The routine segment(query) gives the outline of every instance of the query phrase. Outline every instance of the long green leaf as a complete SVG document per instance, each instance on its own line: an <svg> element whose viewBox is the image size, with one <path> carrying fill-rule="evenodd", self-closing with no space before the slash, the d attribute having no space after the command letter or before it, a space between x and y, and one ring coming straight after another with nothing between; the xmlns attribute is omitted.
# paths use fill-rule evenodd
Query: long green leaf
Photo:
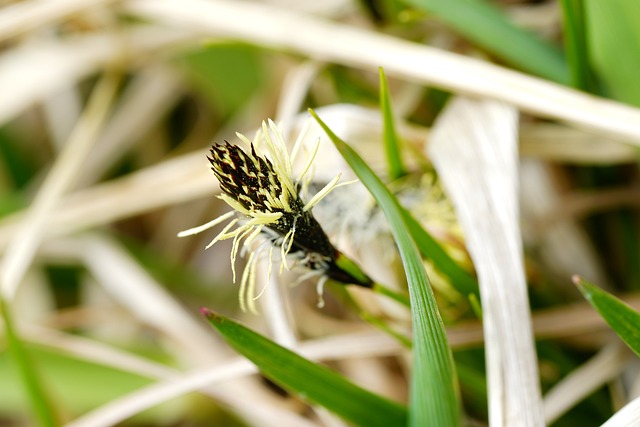
<svg viewBox="0 0 640 427"><path fill-rule="evenodd" d="M406 409L399 404L378 396L355 385L333 371L306 359L229 319L203 308L203 313L228 343L233 348L256 365L264 375L287 390L295 393L305 400L319 404L347 420L359 426L385 427L405 425L407 416Z"/></svg>
<svg viewBox="0 0 640 427"><path fill-rule="evenodd" d="M17 366L31 404L32 413L39 426L44 427L53 427L59 424L56 412L44 388L40 377L36 367L18 335L15 329L9 308L4 299L0 297L0 310L4 323L7 340L9 345L9 349Z"/></svg>
<svg viewBox="0 0 640 427"><path fill-rule="evenodd" d="M587 41L587 30L585 20L584 0L562 0L564 31L565 50L569 67L571 78L571 84L575 87L590 92L595 93L597 90L589 58L589 53Z"/></svg>
<svg viewBox="0 0 640 427"><path fill-rule="evenodd" d="M401 156L399 139L395 127L395 122L393 114L387 78L382 67L379 68L380 106L383 119L384 129L383 133L384 139L384 143L388 168L389 179L394 180L403 176L407 173Z"/></svg>
<svg viewBox="0 0 640 427"><path fill-rule="evenodd" d="M477 280L458 265L440 245L407 211L403 209L404 217L407 226L423 257L432 261L437 269L450 279L454 288L464 295L474 294L479 297ZM406 168L401 158L399 138L396 131L387 79L383 68L379 67L380 95L380 107L383 118L384 128L384 143L388 167L389 179L393 180L406 175Z"/></svg>
<svg viewBox="0 0 640 427"><path fill-rule="evenodd" d="M533 74L564 84L568 84L568 71L564 60L559 50L544 42L533 34L515 26L498 10L487 2L482 0L405 0L405 2L432 13L466 37L512 66Z"/></svg>
<svg viewBox="0 0 640 427"><path fill-rule="evenodd" d="M451 280L452 285L457 291L466 296L471 294L479 298L479 286L477 280L454 261L450 256L442 247L422 226L409 212L403 209L403 213L406 224L423 257L431 260L437 269Z"/></svg>
<svg viewBox="0 0 640 427"><path fill-rule="evenodd" d="M362 182L367 187L378 203L386 216L399 249L408 283L410 296L413 328L413 366L410 389L409 426L436 426L443 427L460 425L460 409L458 385L452 358L445 331L426 272L415 243L412 239L404 220L402 209L390 192L357 153L335 135L311 109L311 114L323 129Z"/></svg>
<svg viewBox="0 0 640 427"><path fill-rule="evenodd" d="M574 277L574 282L578 287L584 296L599 313L620 338L640 357L640 313L639 313L617 298L594 285L585 281L578 277Z"/></svg>
<svg viewBox="0 0 640 427"><path fill-rule="evenodd" d="M586 20L589 30L588 35L589 39L590 57L599 77L614 98L640 107L640 82L638 78L638 71L640 67L640 57L637 53L640 45L640 28L638 21L640 14L640 3L636 0L617 0L613 1L585 0Z"/></svg>

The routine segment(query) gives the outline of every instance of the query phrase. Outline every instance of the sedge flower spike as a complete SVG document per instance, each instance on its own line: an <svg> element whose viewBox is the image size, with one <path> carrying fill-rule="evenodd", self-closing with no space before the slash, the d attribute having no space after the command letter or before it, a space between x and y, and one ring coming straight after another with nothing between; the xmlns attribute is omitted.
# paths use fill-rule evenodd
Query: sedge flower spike
<svg viewBox="0 0 640 427"><path fill-rule="evenodd" d="M306 127L300 134L290 157L279 129L273 122L263 123L253 142L240 134L236 134L247 146L247 150L227 142L211 147L209 161L213 172L219 182L222 193L219 197L230 206L233 210L204 225L179 233L180 237L198 233L230 219L230 221L206 248L211 246L218 241L232 238L231 260L234 282L236 278L235 261L241 245L248 249L258 236L266 237L266 242L257 246L251 253L241 279L240 294L240 305L243 310L255 311L254 302L257 297L255 289L257 258L268 248L269 272L271 267L274 248L278 248L281 261L281 271L289 268L287 257L310 271L302 277L319 276L318 291L321 295L322 286L327 279L332 279L343 283L371 287L373 283L355 264L334 247L320 225L312 215L311 208L335 188L349 183L338 183L340 174L305 203L299 192L307 188L311 179L309 173L319 145L319 140L295 182L292 177L292 163L300 150ZM264 145L269 155L262 154L260 148Z"/></svg>

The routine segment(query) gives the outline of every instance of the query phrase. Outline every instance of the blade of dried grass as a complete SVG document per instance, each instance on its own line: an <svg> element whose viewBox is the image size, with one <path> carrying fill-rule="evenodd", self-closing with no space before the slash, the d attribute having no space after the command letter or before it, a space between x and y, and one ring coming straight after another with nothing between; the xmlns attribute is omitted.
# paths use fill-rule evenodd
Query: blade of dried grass
<svg viewBox="0 0 640 427"><path fill-rule="evenodd" d="M191 392L201 390L219 382L223 382L252 373L256 372L255 367L245 359L235 358L230 361L222 363L215 367L204 370L197 370L175 378L158 382L129 394L121 396L65 425L65 427L107 427L112 426L156 405ZM313 424L289 412L267 407L255 401L247 402L244 397L238 398L223 392L212 390L218 399L225 401L242 410L244 414L257 419L262 416L262 422L273 427L284 425L291 427L302 426L311 427Z"/></svg>
<svg viewBox="0 0 640 427"><path fill-rule="evenodd" d="M51 141L57 152L60 151L68 139L82 112L82 99L79 87L75 86L59 88L52 95L45 98L42 105L46 131L50 135Z"/></svg>
<svg viewBox="0 0 640 427"><path fill-rule="evenodd" d="M293 125L296 116L300 111L306 96L315 78L322 68L323 64L315 61L307 61L291 69L285 76L281 93L278 99L278 103L276 115L276 122L283 126L283 134L287 139L289 127Z"/></svg>
<svg viewBox="0 0 640 427"><path fill-rule="evenodd" d="M522 246L518 224L517 171L517 112L513 107L493 101L457 98L451 101L434 125L428 149L435 166L454 205L465 236L467 247L478 273L482 301L489 402L489 422L495 426L544 426L536 359L522 258Z"/></svg>
<svg viewBox="0 0 640 427"><path fill-rule="evenodd" d="M92 273L110 295L143 321L160 330L178 344L177 348L186 357L190 357L197 363L206 364L219 359L220 349L215 340L202 324L198 322L118 244L105 236L87 235L78 238L78 249L88 270Z"/></svg>
<svg viewBox="0 0 640 427"><path fill-rule="evenodd" d="M558 339L582 336L589 334L596 334L609 331L609 327L601 316L597 314L589 304L581 302L562 307L543 310L534 313L532 321L536 339ZM458 324L454 327L448 327L447 332L452 348L457 349L480 347L484 341L482 326L478 321L471 321ZM636 294L626 295L623 301L635 309L640 311L640 296ZM600 341L596 339L595 344L600 346Z"/></svg>
<svg viewBox="0 0 640 427"><path fill-rule="evenodd" d="M54 23L72 15L87 9L112 2L114 0L67 0L45 1L34 1L32 0L13 4L0 11L0 41L35 30L46 25Z"/></svg>
<svg viewBox="0 0 640 427"><path fill-rule="evenodd" d="M603 349L581 366L573 371L550 389L544 397L544 414L546 423L551 424L575 405L621 373L632 358L632 353L619 342L614 342Z"/></svg>
<svg viewBox="0 0 640 427"><path fill-rule="evenodd" d="M80 187L98 181L114 164L118 160L154 126L160 121L171 107L179 100L183 90L182 80L171 69L161 66L153 65L138 72L124 90L119 103L115 108L112 117L106 126L95 148L88 157L81 176L76 186Z"/></svg>
<svg viewBox="0 0 640 427"><path fill-rule="evenodd" d="M62 41L43 41L11 49L0 56L0 91L3 95L3 101L0 105L0 124L9 121L34 103L41 100L57 89L70 86L100 69L107 63L122 63L135 62L143 53L167 47L194 38L192 32L153 27L146 27L112 33L100 33L82 36L71 37Z"/></svg>
<svg viewBox="0 0 640 427"><path fill-rule="evenodd" d="M257 267L258 269L258 277L267 278L267 283L263 285L267 288L259 300L263 315L270 331L273 341L287 348L293 348L297 346L298 341L295 328L295 321L290 308L290 302L287 293L283 289L280 276L273 273L269 274L270 267L265 260L259 260Z"/></svg>
<svg viewBox="0 0 640 427"><path fill-rule="evenodd" d="M31 325L27 325L22 328L24 338L36 344L51 348L77 358L89 361L98 364L111 367L145 377L166 379L179 374L177 370L143 358L97 341L76 335L61 332L53 329Z"/></svg>
<svg viewBox="0 0 640 427"><path fill-rule="evenodd" d="M207 169L205 151L187 154L161 163L107 183L94 186L89 189L76 192L64 199L56 210L49 212L49 226L45 231L46 236L64 235L72 232L106 223L173 204L216 193L218 189L216 180L212 178L211 172ZM24 219L25 211L0 221L0 248L5 248L12 237L17 231L20 223Z"/></svg>
<svg viewBox="0 0 640 427"><path fill-rule="evenodd" d="M49 224L49 214L59 202L60 198L72 184L73 180L79 173L86 158L105 122L119 84L119 77L112 74L106 74L97 84L91 96L87 106L63 150L57 159L40 189L20 226L20 231L13 236L2 260L1 277L2 292L7 300L11 300L21 281L36 251L42 240L45 229Z"/></svg>
<svg viewBox="0 0 640 427"><path fill-rule="evenodd" d="M531 156L556 161L583 164L601 164L632 163L637 160L637 149L629 144L603 137L593 133L549 123L523 123L520 130L520 151L522 156Z"/></svg>
<svg viewBox="0 0 640 427"><path fill-rule="evenodd" d="M554 212L560 212L564 214L567 209L567 194L561 194L553 183L552 172L545 163L535 159L522 159L520 166L521 187L526 189L520 200L520 205L523 221L523 232L526 244L533 244L538 250L541 258L558 277L568 277L577 273L596 280L600 283L608 283L607 276L587 235L574 219L568 216L552 218Z"/></svg>
<svg viewBox="0 0 640 427"><path fill-rule="evenodd" d="M640 144L640 110L624 105L592 96L484 62L365 30L358 29L266 5L244 2L193 0L169 0L161 2L150 0L132 0L126 3L126 9L137 15L211 34L225 34L248 42L294 51L314 58L372 70L382 65L388 74L466 94L498 99L512 104L523 110L545 117L554 118L583 127L629 139L630 143Z"/></svg>
<svg viewBox="0 0 640 427"><path fill-rule="evenodd" d="M640 396L626 405L608 420L600 427L637 427L640 423Z"/></svg>

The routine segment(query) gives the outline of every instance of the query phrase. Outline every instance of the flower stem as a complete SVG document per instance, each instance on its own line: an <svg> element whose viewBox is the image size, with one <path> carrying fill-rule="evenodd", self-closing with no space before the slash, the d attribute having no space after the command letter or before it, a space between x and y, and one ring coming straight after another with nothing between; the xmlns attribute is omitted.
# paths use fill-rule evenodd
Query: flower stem
<svg viewBox="0 0 640 427"><path fill-rule="evenodd" d="M410 307L410 301L408 296L404 294L399 293L377 282L373 284L373 291L382 295L386 296L407 307Z"/></svg>

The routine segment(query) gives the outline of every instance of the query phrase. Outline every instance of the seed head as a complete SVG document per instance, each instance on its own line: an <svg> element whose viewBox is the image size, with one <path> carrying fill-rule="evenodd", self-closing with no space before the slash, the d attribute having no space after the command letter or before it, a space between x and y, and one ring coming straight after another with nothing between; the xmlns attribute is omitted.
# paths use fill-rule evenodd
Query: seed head
<svg viewBox="0 0 640 427"><path fill-rule="evenodd" d="M269 120L268 125L264 123L252 142L240 134L236 134L249 147L246 151L240 147L226 142L211 147L209 161L213 172L219 182L222 193L219 197L234 210L202 226L181 232L179 237L199 233L239 214L239 218L232 219L206 248L218 241L233 238L231 257L233 276L235 282L235 261L242 239L247 249L260 234L269 245L269 262L271 266L274 247L280 247L281 269L289 269L288 258L309 269L311 274L320 277L320 285L327 279L368 287L372 286L372 281L334 247L320 225L312 215L311 208L336 187L349 183L338 183L341 175L337 176L306 203L300 194L300 188L307 188L311 178L309 172L318 149L319 140L295 184L292 175L292 163L294 154L290 157L280 131L273 122ZM264 249L265 245L257 245L250 255L241 280L240 298L241 308L254 311L255 289L255 268L258 254ZM309 122L296 142L293 152L297 154ZM258 145L265 145L270 155L263 154L257 149Z"/></svg>

